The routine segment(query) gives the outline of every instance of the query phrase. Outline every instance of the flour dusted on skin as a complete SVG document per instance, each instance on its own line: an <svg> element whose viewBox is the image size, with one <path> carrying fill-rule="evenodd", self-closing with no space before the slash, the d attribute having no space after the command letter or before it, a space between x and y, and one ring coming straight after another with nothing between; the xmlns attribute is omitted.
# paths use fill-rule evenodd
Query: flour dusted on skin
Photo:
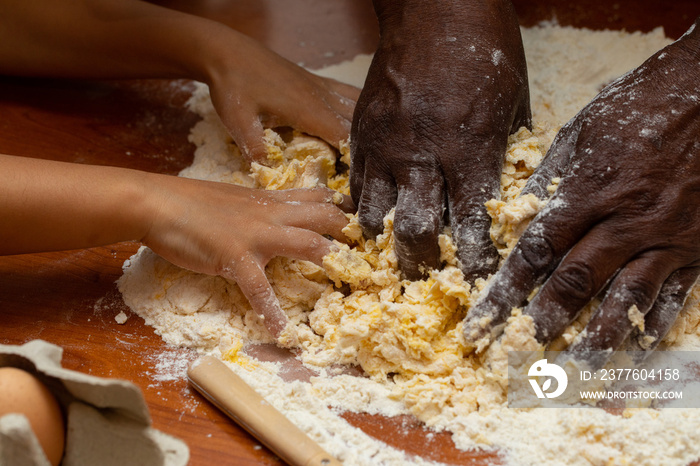
<svg viewBox="0 0 700 466"><path fill-rule="evenodd" d="M311 263L276 257L265 271L296 333L301 360L320 374L309 381L284 382L280 377L281 364L260 361L245 354L246 345L273 341L235 283L178 269L144 247L126 265L119 286L126 303L169 343L216 355L345 465L426 463L380 443L344 421L334 409L393 415L411 413L436 429L449 430L458 448L494 447L506 453L513 464L685 464L700 456L700 415L681 410L633 410L616 417L601 410L509 409L505 406L507 351L538 349L532 319L514 308L503 335L481 355L467 354L462 341L462 320L488 283L482 279L471 285L465 282L457 264L454 245L447 230L439 239L444 268L417 282L401 280L394 251L393 213L386 217L384 233L375 240L365 240L355 216L344 230L354 247L338 244L339 251L325 258L325 270ZM532 195L518 197L526 181L542 159L558 128L596 95L601 86L634 67L669 42L659 30L647 35L605 31L596 32L554 27L523 30L536 126L530 131L522 128L510 138L501 180L501 197L486 204L493 221L491 236L505 259L527 224L545 204ZM247 164L214 112L205 87L199 87L189 106L203 118L192 130L190 139L197 147L193 164L180 175L266 189L284 189L324 184L348 194L347 174L336 172L336 152L322 141L296 132L264 132L269 164ZM664 343L698 349L700 292L697 287ZM335 374L336 364L360 365L368 377ZM581 321L572 324L555 344L567 346L583 328ZM347 147L342 149L344 163L349 163ZM594 302L582 314L592 313ZM548 191L556 190L556 178Z"/></svg>

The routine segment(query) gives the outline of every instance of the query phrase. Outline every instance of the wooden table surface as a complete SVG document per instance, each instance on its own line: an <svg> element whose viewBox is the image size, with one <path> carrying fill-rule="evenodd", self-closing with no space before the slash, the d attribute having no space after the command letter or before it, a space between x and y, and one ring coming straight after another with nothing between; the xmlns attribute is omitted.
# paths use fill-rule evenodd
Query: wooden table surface
<svg viewBox="0 0 700 466"><path fill-rule="evenodd" d="M166 346L159 337L125 306L115 285L123 264L139 247L131 242L93 249L4 257L0 258L0 344L19 344L39 338L64 347L63 367L99 376L131 380L142 389L151 412L154 427L184 440L190 447L192 466L216 464L255 465L276 465L282 462L190 388L184 377L186 364L195 357L191 352ZM193 86L187 81L162 81L98 82L0 77L0 153L83 163L121 166L174 175L191 162L194 147L186 141L189 130L198 118L183 108ZM369 0L241 0L226 2L180 0L156 2L221 21L258 39L293 62L318 67L346 60L358 53L373 52L377 38L377 26ZM524 26L556 16L561 24L598 28L620 28L648 30L662 24L670 36L679 37L700 13L700 3L695 0L674 1L577 1L573 6L557 0L528 1L515 1ZM464 453L454 448L448 435L427 436L425 430L411 418L390 419L348 414L347 419L370 434L411 453L453 464L482 464L496 455ZM124 325L118 325L113 317L123 311L130 317Z"/></svg>

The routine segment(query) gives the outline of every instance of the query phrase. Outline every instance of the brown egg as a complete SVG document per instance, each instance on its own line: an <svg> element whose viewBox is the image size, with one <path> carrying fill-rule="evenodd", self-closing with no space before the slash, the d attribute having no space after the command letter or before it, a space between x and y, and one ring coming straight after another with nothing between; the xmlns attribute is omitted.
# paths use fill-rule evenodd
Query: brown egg
<svg viewBox="0 0 700 466"><path fill-rule="evenodd" d="M11 413L19 413L25 415L29 422L50 463L55 466L61 462L64 450L65 428L63 417L59 404L48 388L41 383L36 377L25 371L12 367L1 367L0 372L0 416Z"/></svg>

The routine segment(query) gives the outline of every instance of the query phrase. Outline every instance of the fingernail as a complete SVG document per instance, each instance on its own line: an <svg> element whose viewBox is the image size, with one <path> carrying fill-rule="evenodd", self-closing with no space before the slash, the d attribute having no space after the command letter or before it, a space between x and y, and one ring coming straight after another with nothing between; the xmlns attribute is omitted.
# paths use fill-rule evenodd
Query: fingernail
<svg viewBox="0 0 700 466"><path fill-rule="evenodd" d="M344 204L345 198L343 194L337 191L334 191L330 200L333 204L339 206Z"/></svg>
<svg viewBox="0 0 700 466"><path fill-rule="evenodd" d="M466 346L471 350L480 353L491 344L490 332L487 329L493 318L489 316L483 316L479 318L471 318L467 317L464 322L463 330L463 334Z"/></svg>

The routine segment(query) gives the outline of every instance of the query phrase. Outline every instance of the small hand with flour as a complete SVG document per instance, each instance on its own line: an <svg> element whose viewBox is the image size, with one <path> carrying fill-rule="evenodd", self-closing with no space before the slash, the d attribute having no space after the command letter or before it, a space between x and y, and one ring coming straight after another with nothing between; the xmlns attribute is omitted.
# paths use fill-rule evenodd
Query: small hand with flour
<svg viewBox="0 0 700 466"><path fill-rule="evenodd" d="M534 319L537 340L545 344L560 335L590 300L601 294L603 300L580 335L566 351L582 356L596 350L621 349L627 340L630 349L654 349L669 330L700 272L700 67L700 19L684 37L649 58L644 64L606 87L601 93L560 131L545 158L526 185L523 194L532 193L543 199L553 178L561 177L558 188L543 210L533 220L465 322L465 338L472 343L498 332L514 307L524 305L533 288L541 287L523 311ZM591 360L597 366L604 360Z"/></svg>
<svg viewBox="0 0 700 466"><path fill-rule="evenodd" d="M3 172L0 239L5 239L0 254L96 246L124 240L144 239L154 250L178 265L203 273L218 274L236 280L256 311L265 317L268 329L277 337L287 322L263 272L269 259L279 254L319 262L332 244L322 234L342 237L340 230L347 220L339 209L326 201L331 198L327 190L295 191L280 193L257 192L231 186L145 174L109 168L75 167L0 156ZM236 143L248 159L264 162L267 154L263 141L263 127L287 125L320 137L336 146L349 135L358 89L311 74L223 24L137 0L17 1L0 0L4 20L0 29L0 74L80 78L189 78L209 83L214 105ZM152 200L160 195L160 208L154 214ZM144 217L136 206L146 206L152 212ZM146 176L144 191L135 196ZM122 203L135 208L125 212ZM144 235L144 224L153 224Z"/></svg>
<svg viewBox="0 0 700 466"><path fill-rule="evenodd" d="M360 91L356 88L331 79L319 77L286 60L252 40L226 29L211 45L210 50L218 50L219 55L207 61L205 81L209 84L213 103L223 122L246 158L265 164L267 153L263 140L264 127L291 126L301 131L321 138L338 148L340 141L347 140L350 133L352 117ZM230 37L230 42L225 41L225 37Z"/></svg>
<svg viewBox="0 0 700 466"><path fill-rule="evenodd" d="M394 229L399 266L409 279L419 278L430 268L439 267L438 236L448 216L462 269L469 280L494 272L498 264L497 253L489 237L490 220L483 203L498 195L502 165L509 133L530 122L530 114L526 64L516 15L509 1L479 2L409 0L402 2L374 0L380 25L380 42L354 115L352 137L351 193L359 212L360 222L367 236L372 237L383 232L383 218L395 206Z"/></svg>
<svg viewBox="0 0 700 466"><path fill-rule="evenodd" d="M272 257L281 256L311 261L322 266L322 259L333 247L333 243L322 235L329 235L341 241L346 239L342 231L348 221L342 210L336 205L338 193L326 188L268 191L251 189L227 184L189 179L120 168L67 163L0 155L0 255L86 248L130 240L141 241L167 260L177 265L200 273L219 275L237 282L255 312L264 317L265 324L273 336L278 337L288 322L263 271ZM345 197L342 208L349 207L350 199Z"/></svg>
<svg viewBox="0 0 700 466"><path fill-rule="evenodd" d="M338 240L347 240L342 231L349 221L341 209L332 202L334 191L324 188L275 191L256 190L218 183L174 178L162 178L160 198L162 203L143 242L164 258L179 266L201 273L221 276L236 282L256 313L261 316L272 336L278 338L287 325L287 319L265 274L265 266L273 258L279 256L311 261L322 267L323 257L334 248L333 243L322 235L329 235Z"/></svg>
<svg viewBox="0 0 700 466"><path fill-rule="evenodd" d="M263 127L290 126L323 139L336 146L349 135L352 115L360 90L333 80L316 76L276 54L252 39L220 23L137 0L35 0L31 2L0 0L0 7L5 20L0 28L0 74L81 78L181 78L198 80L209 84L216 109L233 138L248 159L264 162L266 155L263 139Z"/></svg>

